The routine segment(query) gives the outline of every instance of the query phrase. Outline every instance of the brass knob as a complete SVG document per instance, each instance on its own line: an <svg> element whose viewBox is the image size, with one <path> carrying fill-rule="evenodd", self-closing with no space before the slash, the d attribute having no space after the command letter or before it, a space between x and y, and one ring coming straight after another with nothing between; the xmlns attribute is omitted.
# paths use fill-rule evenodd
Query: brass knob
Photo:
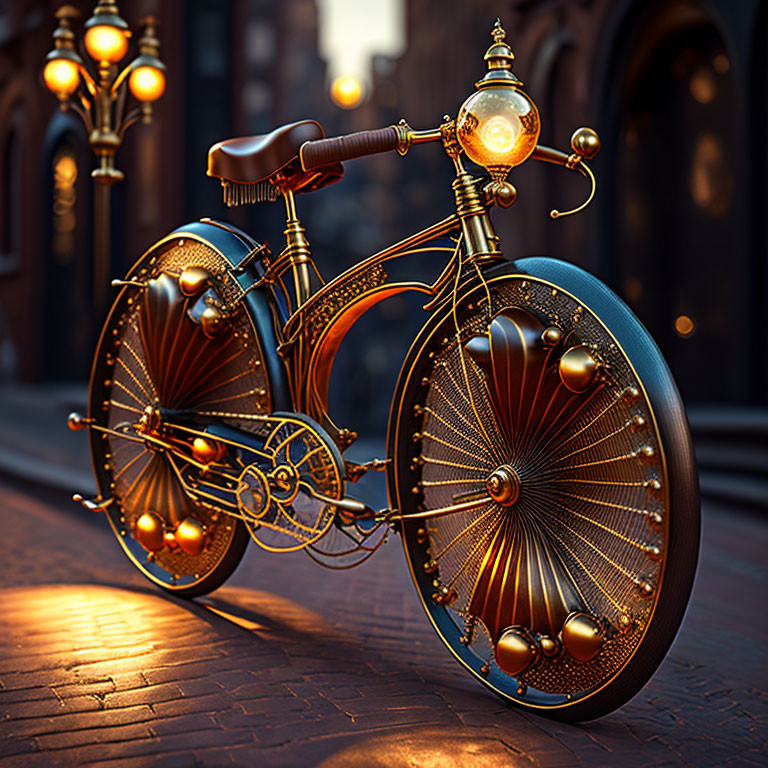
<svg viewBox="0 0 768 768"><path fill-rule="evenodd" d="M594 158L601 148L601 142L597 133L591 128L583 127L576 130L571 137L571 147L576 154L588 160Z"/></svg>
<svg viewBox="0 0 768 768"><path fill-rule="evenodd" d="M201 317L201 326L204 334L209 338L214 338L222 332L226 324L226 315L217 307L213 305L208 305L203 311Z"/></svg>
<svg viewBox="0 0 768 768"><path fill-rule="evenodd" d="M187 266L182 271L179 277L179 286L182 293L188 297L196 296L208 287L210 280L210 274L203 268L196 266Z"/></svg>

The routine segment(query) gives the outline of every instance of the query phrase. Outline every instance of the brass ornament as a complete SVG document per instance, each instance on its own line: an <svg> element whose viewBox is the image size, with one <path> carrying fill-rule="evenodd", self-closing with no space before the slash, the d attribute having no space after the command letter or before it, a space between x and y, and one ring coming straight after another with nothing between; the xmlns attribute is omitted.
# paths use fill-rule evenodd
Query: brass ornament
<svg viewBox="0 0 768 768"><path fill-rule="evenodd" d="M551 346L558 344L562 337L562 331L556 326L547 326L542 333L542 340L544 344Z"/></svg>
<svg viewBox="0 0 768 768"><path fill-rule="evenodd" d="M136 520L135 533L135 537L144 548L151 552L155 552L161 550L165 545L165 527L163 519L157 514L153 512L145 512Z"/></svg>
<svg viewBox="0 0 768 768"><path fill-rule="evenodd" d="M559 374L562 382L570 391L581 394L587 391L594 382L597 376L599 362L596 354L582 344L571 348L562 355L559 362Z"/></svg>
<svg viewBox="0 0 768 768"><path fill-rule="evenodd" d="M495 648L495 658L498 665L503 671L512 676L517 676L528 668L536 661L538 654L536 645L529 633L524 627L515 626L505 629L497 641Z"/></svg>
<svg viewBox="0 0 768 768"><path fill-rule="evenodd" d="M204 291L210 283L211 276L208 271L198 266L185 266L179 276L179 286L182 294L188 297L193 297L198 295Z"/></svg>
<svg viewBox="0 0 768 768"><path fill-rule="evenodd" d="M205 464L209 464L222 458L226 449L222 443L207 437L198 436L193 439L192 444L192 454L197 461Z"/></svg>
<svg viewBox="0 0 768 768"><path fill-rule="evenodd" d="M204 334L211 339L216 338L224 329L226 325L226 316L219 307L209 303L202 312L200 324Z"/></svg>
<svg viewBox="0 0 768 768"><path fill-rule="evenodd" d="M560 654L562 649L557 639L544 635L539 638L539 644L542 654L547 657L552 658L556 657Z"/></svg>
<svg viewBox="0 0 768 768"><path fill-rule="evenodd" d="M594 158L598 153L601 147L601 142L598 135L593 129L584 127L576 130L573 134L570 142L574 153L588 160Z"/></svg>
<svg viewBox="0 0 768 768"><path fill-rule="evenodd" d="M583 613L574 613L565 620L561 634L563 644L567 652L576 659L580 661L588 661L596 656L600 650L603 643L603 634L601 625L595 618Z"/></svg>
<svg viewBox="0 0 768 768"><path fill-rule="evenodd" d="M198 556L202 551L205 544L205 527L195 518L190 516L181 522L174 532L175 541L182 550L191 556Z"/></svg>
<svg viewBox="0 0 768 768"><path fill-rule="evenodd" d="M85 429L95 421L76 412L73 412L68 415L67 422L68 428L73 431L80 431Z"/></svg>

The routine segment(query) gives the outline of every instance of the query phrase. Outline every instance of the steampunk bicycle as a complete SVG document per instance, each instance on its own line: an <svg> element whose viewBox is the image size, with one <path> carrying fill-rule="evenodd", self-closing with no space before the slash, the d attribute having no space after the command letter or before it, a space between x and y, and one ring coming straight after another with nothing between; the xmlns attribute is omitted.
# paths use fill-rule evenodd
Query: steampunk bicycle
<svg viewBox="0 0 768 768"><path fill-rule="evenodd" d="M697 478L686 418L675 384L655 343L626 306L596 278L573 265L548 258L505 259L488 210L513 204L517 191L505 180L510 169L530 157L578 172L590 181L592 199L596 181L585 161L597 154L600 139L588 128L574 133L571 154L538 145L539 113L511 68L514 57L497 20L485 74L456 116L433 130L415 131L406 124L327 139L318 123L308 120L280 127L268 135L225 140L210 149L208 174L221 180L228 205L284 199L286 247L276 256L236 227L207 218L179 228L151 248L128 273L103 330L92 370L88 416L70 415L71 428L87 428L100 495L82 504L104 512L124 551L143 574L170 593L195 597L216 588L233 572L250 538L270 553L303 550L324 566L348 568L370 557L390 532L400 533L414 582L433 627L462 666L509 703L562 719L583 720L606 714L632 697L658 667L678 628L692 587L700 535ZM294 198L340 180L343 160L395 149L401 156L422 142L440 142L454 167L455 212L324 283L315 266ZM328 412L329 379L335 355L348 330L373 305L408 290L423 294L428 317L403 363L391 405L386 458L360 463L343 458L356 434L335 424ZM389 281L387 261L430 254L446 263L435 283ZM348 486L375 470L386 471L390 507L379 511L347 494ZM464 155L489 172L478 180L464 168Z"/></svg>

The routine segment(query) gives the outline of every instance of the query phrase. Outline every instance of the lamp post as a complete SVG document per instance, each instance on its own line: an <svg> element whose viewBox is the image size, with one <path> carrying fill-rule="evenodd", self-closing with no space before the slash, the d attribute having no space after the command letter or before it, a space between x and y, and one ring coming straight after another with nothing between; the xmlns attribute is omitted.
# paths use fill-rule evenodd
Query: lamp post
<svg viewBox="0 0 768 768"><path fill-rule="evenodd" d="M118 66L128 52L131 33L126 22L120 17L115 3L110 0L99 0L90 19L86 23L82 44L84 59L75 49L75 35L71 24L79 15L79 11L71 5L62 6L56 13L58 25L53 35L55 47L47 56L43 76L46 87L58 97L62 111L70 109L81 117L85 125L91 147L98 160L98 165L91 174L96 182L94 192L94 241L93 304L97 319L101 321L106 311L110 258L110 187L125 176L114 164L115 154L128 127L139 120L148 124L152 117L152 104L163 94L165 87L165 65L157 58L159 42L155 35L156 20L152 17L141 19L138 56L121 71Z"/></svg>

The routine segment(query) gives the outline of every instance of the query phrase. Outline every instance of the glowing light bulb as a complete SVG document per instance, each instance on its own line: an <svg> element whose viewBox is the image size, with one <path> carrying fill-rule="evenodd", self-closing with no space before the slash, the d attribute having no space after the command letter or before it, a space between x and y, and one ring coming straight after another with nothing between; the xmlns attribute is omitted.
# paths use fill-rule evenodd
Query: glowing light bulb
<svg viewBox="0 0 768 768"><path fill-rule="evenodd" d="M43 78L46 85L49 90L58 95L69 95L73 93L78 86L79 80L79 73L77 65L72 60L61 58L49 60L45 66L43 73Z"/></svg>
<svg viewBox="0 0 768 768"><path fill-rule="evenodd" d="M496 115L490 119L482 129L481 136L483 142L488 150L495 153L507 153L514 147L520 132L506 119L500 115Z"/></svg>
<svg viewBox="0 0 768 768"><path fill-rule="evenodd" d="M518 87L489 87L472 94L461 107L457 119L457 138L470 160L498 174L504 174L511 168L525 161L535 148L540 129L538 112L533 102Z"/></svg>
<svg viewBox="0 0 768 768"><path fill-rule="evenodd" d="M99 62L116 63L124 57L128 48L128 39L126 33L117 27L106 24L99 24L89 28L85 34L85 45L90 57Z"/></svg>
<svg viewBox="0 0 768 768"><path fill-rule="evenodd" d="M129 80L129 87L134 97L141 101L149 102L157 100L163 93L165 89L165 77L163 71L157 67L147 66L139 66L132 71Z"/></svg>
<svg viewBox="0 0 768 768"><path fill-rule="evenodd" d="M351 75L343 75L334 80L331 87L331 96L334 103L343 108L347 109L351 109L359 105L362 100L363 93L363 89L362 85L358 79Z"/></svg>

